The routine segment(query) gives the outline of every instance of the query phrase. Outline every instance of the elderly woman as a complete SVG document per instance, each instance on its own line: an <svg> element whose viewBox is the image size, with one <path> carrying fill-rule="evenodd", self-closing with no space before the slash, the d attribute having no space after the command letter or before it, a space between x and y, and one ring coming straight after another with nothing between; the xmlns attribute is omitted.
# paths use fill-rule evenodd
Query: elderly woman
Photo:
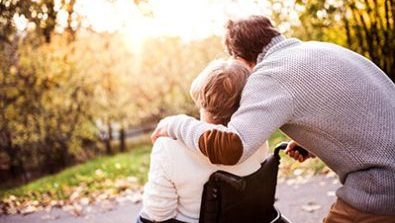
<svg viewBox="0 0 395 223"><path fill-rule="evenodd" d="M243 162L237 165L231 166L213 165L207 157L193 149L188 148L180 141L169 138L161 137L155 142L151 156L151 163L148 182L145 187L143 199L143 207L138 222L167 222L170 218L172 222L176 221L187 222L198 222L200 209L201 198L204 184L212 173L218 170L223 170L240 176L244 176L252 173L259 169L261 162L265 159L268 149L267 143L264 143L253 155ZM234 61L217 60L208 65L206 69L193 81L191 88L191 95L195 103L200 110L200 119L206 122L219 125L226 126L232 115L238 108L242 90L246 82L250 72L246 67L238 62ZM236 157L241 154L235 154Z"/></svg>

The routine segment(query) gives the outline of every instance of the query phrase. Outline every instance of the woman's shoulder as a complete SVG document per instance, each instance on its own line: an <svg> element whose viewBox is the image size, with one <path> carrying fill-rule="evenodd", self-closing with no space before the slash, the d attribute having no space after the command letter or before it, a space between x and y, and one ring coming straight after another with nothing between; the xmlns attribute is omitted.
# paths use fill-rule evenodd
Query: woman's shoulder
<svg viewBox="0 0 395 223"><path fill-rule="evenodd" d="M180 160L181 159L192 158L197 155L193 153L192 149L188 148L187 148L185 144L178 140L167 137L161 137L156 140L156 141L153 146L151 154L151 158L153 156L157 157L161 157L161 159L166 159L167 162L175 162Z"/></svg>
<svg viewBox="0 0 395 223"><path fill-rule="evenodd" d="M163 159L169 157L171 157L174 152L174 150L179 150L183 145L178 142L178 141L171 138L165 137L161 137L157 139L153 145L151 153L151 159Z"/></svg>
<svg viewBox="0 0 395 223"><path fill-rule="evenodd" d="M185 146L181 141L169 138L160 137L154 144L151 154L151 164L156 163L154 166L160 167L173 182L177 184L177 183L184 182L191 179L184 174L194 172L196 177L202 174L205 176L205 173L211 171L212 167L207 159L201 154L199 152Z"/></svg>
<svg viewBox="0 0 395 223"><path fill-rule="evenodd" d="M173 139L169 137L161 137L157 139L153 145L152 154L156 154L156 153L160 154L165 152L167 153L176 151L180 149L184 149L185 145L181 142L178 140Z"/></svg>
<svg viewBox="0 0 395 223"><path fill-rule="evenodd" d="M179 141L169 137L159 137L155 142L154 145L153 143L155 149L157 147L162 148L166 148L170 146L175 146L176 144L176 146L180 144L180 142Z"/></svg>
<svg viewBox="0 0 395 223"><path fill-rule="evenodd" d="M189 148L183 143L181 141L166 137L160 137L155 142L152 150L151 157L153 156L157 157L162 160L169 164L172 163L186 163L184 162L194 163L202 165L210 165L209 159L198 151L193 148Z"/></svg>

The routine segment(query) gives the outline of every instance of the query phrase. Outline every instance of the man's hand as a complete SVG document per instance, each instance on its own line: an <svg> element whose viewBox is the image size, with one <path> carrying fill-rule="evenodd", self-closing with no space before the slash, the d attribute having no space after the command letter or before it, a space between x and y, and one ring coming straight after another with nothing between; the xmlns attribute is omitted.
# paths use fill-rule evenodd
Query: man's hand
<svg viewBox="0 0 395 223"><path fill-rule="evenodd" d="M154 131L151 136L151 139L152 143L156 143L154 142L160 137L169 137L168 132L167 134L167 130L166 128L162 128L158 125Z"/></svg>
<svg viewBox="0 0 395 223"><path fill-rule="evenodd" d="M295 151L296 146L300 146L293 140L289 142L287 147L285 151L286 155L287 154L294 159L300 161L298 162L303 162L309 158L315 158L316 156L310 153L306 156L302 156L296 149Z"/></svg>
<svg viewBox="0 0 395 223"><path fill-rule="evenodd" d="M168 127L167 122L169 118L165 118L160 121L155 129L151 135L151 139L152 143L156 143L154 142L160 137L169 137L169 135L167 129Z"/></svg>

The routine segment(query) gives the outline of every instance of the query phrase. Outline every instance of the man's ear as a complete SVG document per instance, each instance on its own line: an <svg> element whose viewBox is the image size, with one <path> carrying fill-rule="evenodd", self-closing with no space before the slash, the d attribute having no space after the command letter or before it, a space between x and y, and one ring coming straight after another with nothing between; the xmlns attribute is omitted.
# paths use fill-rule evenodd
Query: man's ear
<svg viewBox="0 0 395 223"><path fill-rule="evenodd" d="M253 70L256 65L256 62L249 62L249 65L248 65L250 72Z"/></svg>
<svg viewBox="0 0 395 223"><path fill-rule="evenodd" d="M252 71L256 64L255 62L250 62L241 57L238 56L233 59L243 64L247 67L250 72Z"/></svg>

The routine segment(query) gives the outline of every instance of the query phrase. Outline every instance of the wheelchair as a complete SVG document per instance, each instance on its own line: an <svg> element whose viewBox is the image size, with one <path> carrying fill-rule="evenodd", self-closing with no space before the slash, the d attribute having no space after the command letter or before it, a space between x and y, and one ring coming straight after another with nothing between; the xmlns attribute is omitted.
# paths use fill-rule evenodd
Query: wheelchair
<svg viewBox="0 0 395 223"><path fill-rule="evenodd" d="M292 223L289 219L282 215L278 209L274 206L278 171L281 158L279 154L281 150L285 150L288 144L287 142L283 142L275 146L274 153L267 158L261 165L260 169L249 175L241 177L221 170L217 171L210 175L209 180L205 183L203 192L200 212L199 223L288 223ZM307 156L308 152L299 146L295 149L303 156ZM162 222L165 223L184 223L180 221L171 219ZM148 223L152 222L141 218L137 222Z"/></svg>

